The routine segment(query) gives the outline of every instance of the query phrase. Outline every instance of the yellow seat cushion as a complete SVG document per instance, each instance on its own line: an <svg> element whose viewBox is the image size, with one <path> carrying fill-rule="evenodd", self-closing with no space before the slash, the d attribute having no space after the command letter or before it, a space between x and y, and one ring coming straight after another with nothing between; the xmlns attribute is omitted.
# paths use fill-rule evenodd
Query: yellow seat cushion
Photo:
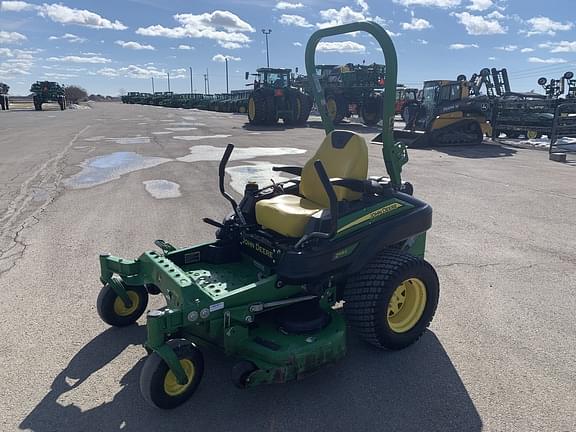
<svg viewBox="0 0 576 432"><path fill-rule="evenodd" d="M284 194L265 200L261 200L256 203L256 219L259 224L280 234L289 237L300 237L304 234L305 228L311 216L323 209L320 205L299 196Z"/></svg>

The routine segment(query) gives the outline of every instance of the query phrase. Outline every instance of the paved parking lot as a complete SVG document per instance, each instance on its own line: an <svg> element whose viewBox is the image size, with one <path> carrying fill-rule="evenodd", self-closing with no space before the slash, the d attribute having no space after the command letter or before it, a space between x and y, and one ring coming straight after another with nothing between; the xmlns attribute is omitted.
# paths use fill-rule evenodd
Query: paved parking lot
<svg viewBox="0 0 576 432"><path fill-rule="evenodd" d="M99 287L97 254L103 251L134 258L160 237L180 246L211 240L214 229L200 221L202 217L222 218L230 209L218 193L216 165L228 141L237 145L236 159L230 163L229 188L238 190L249 176L257 176L262 184L271 176L271 164L303 164L321 142L323 131L318 121L305 128L249 128L241 115L107 103L99 103L86 110L1 112L0 119L0 342L2 409L0 413L0 430L65 431L201 431L576 431L576 294L576 224L576 167L548 161L546 152L487 144L481 147L412 150L403 177L415 185L415 194L432 204L435 214L428 240L428 259L437 269L442 285L438 311L430 329L417 344L401 352L380 352L349 336L349 355L342 361L298 383L239 391L229 381L230 360L215 352L206 352L206 374L193 400L176 410L165 413L148 407L139 394L138 378L145 352L140 345L145 337L144 322L126 329L111 329L98 319L95 308ZM384 173L379 146L370 145L370 174ZM376 131L354 124L352 128L370 138Z"/></svg>

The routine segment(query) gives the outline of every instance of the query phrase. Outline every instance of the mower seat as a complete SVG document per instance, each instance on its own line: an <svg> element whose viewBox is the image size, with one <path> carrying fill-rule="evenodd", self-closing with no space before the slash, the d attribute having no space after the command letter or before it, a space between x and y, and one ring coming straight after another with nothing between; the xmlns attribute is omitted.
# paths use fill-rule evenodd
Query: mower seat
<svg viewBox="0 0 576 432"><path fill-rule="evenodd" d="M257 222L264 228L269 229L287 237L299 238L304 235L305 229L311 217L320 217L323 210L329 208L329 199L314 167L314 162L320 159L329 178L337 178L363 180L367 179L368 159L368 152L365 140L359 135L350 131L336 130L328 134L313 157L303 167L299 189L300 196L285 194L276 196L272 198L258 201L255 208ZM338 201L354 201L360 199L362 194L340 186L335 186L334 190Z"/></svg>

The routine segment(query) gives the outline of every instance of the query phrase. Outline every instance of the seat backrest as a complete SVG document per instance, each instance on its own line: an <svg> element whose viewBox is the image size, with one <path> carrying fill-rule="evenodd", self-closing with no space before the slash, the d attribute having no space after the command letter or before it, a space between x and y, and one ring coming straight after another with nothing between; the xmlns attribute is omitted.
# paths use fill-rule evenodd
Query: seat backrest
<svg viewBox="0 0 576 432"><path fill-rule="evenodd" d="M325 207L329 208L329 199L314 167L314 163L317 159L322 162L329 178L341 178L363 180L367 179L368 161L368 152L366 143L363 137L353 132L341 130L334 130L327 135L313 157L304 165L301 177L300 192L304 197ZM361 193L355 192L343 187L336 186L334 188L338 201L353 201L361 198Z"/></svg>

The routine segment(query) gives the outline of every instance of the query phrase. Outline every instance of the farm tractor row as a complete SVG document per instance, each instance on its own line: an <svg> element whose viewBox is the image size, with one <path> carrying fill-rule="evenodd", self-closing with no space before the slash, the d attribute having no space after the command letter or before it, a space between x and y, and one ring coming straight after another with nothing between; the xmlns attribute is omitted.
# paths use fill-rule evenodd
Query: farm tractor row
<svg viewBox="0 0 576 432"><path fill-rule="evenodd" d="M31 85L30 91L32 94L32 99L35 111L41 111L43 103L53 102L57 103L61 110L65 110L66 106L65 87L56 82L44 81L37 81ZM0 83L0 107L2 111L10 109L9 86L3 83Z"/></svg>

